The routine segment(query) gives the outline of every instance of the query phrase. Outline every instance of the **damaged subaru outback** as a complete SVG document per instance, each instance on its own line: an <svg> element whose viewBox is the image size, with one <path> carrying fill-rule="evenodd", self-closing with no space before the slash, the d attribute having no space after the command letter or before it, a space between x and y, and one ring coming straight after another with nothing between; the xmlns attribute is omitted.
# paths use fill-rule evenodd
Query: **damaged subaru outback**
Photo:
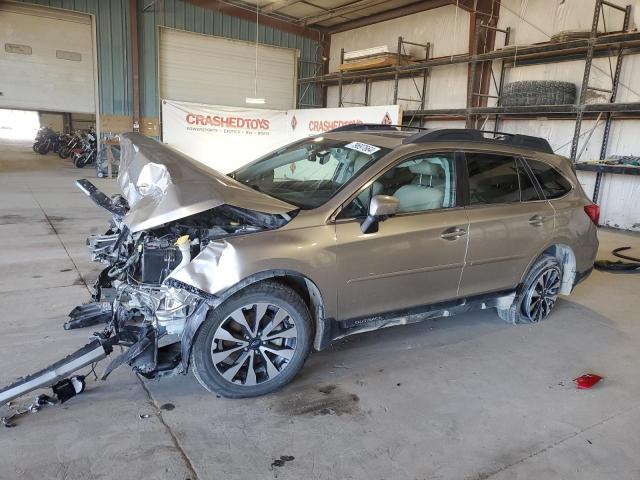
<svg viewBox="0 0 640 480"><path fill-rule="evenodd" d="M206 389L232 399L270 393L294 379L312 349L319 350L348 335L481 309L494 308L502 319L512 324L538 322L550 314L560 293L566 295L591 272L598 245L596 230L599 210L582 191L570 161L553 153L546 139L465 129L409 131L387 126L350 125L288 145L225 176L150 138L132 132L121 137L121 162L118 182L123 194L109 197L85 179L77 185L112 216L107 233L88 237L92 259L106 265L97 279L92 302L74 308L67 329L106 323L84 347L58 362L1 390L0 399L3 403L35 389L53 385L112 353L115 346L127 347L105 367L103 378L125 363L147 379L191 372Z"/></svg>

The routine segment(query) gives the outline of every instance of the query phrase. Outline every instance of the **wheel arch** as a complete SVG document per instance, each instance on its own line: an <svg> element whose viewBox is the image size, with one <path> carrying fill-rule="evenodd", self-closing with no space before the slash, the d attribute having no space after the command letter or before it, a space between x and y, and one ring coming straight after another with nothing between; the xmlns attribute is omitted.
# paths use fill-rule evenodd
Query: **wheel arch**
<svg viewBox="0 0 640 480"><path fill-rule="evenodd" d="M272 269L253 274L238 282L234 285L223 292L220 297L220 304L232 295L252 285L265 281L276 281L285 285L299 294L309 309L312 319L314 331L314 347L317 350L321 349L319 336L322 333L324 322L323 322L326 309L326 304L322 292L315 282L305 275L297 271L285 269Z"/></svg>
<svg viewBox="0 0 640 480"><path fill-rule="evenodd" d="M313 345L317 351L324 347L322 340L325 327L324 314L326 306L323 296L318 286L307 276L297 271L282 269L274 269L256 273L246 277L217 295L215 301L208 301L207 308L198 315L194 315L194 320L188 323L183 334L181 348L184 366L188 366L189 358L193 342L201 326L206 318L206 314L209 309L217 307L233 295L249 287L265 281L275 281L285 285L298 293L309 309L312 319L314 336Z"/></svg>
<svg viewBox="0 0 640 480"><path fill-rule="evenodd" d="M577 272L576 265L576 257L572 248L565 243L557 242L547 246L534 257L527 267L522 275L519 287L521 288L525 277L533 265L544 255L551 255L557 259L562 269L562 278L561 287L559 293L563 295L569 295L573 288L575 281Z"/></svg>

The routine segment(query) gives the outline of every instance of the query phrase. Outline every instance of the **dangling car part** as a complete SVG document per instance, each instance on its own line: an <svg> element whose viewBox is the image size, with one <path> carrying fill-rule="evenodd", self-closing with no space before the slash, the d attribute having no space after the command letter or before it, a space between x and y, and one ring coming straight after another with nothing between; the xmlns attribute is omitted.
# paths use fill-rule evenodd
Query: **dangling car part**
<svg viewBox="0 0 640 480"><path fill-rule="evenodd" d="M75 352L42 370L31 375L19 379L14 383L0 390L0 404L5 404L19 397L37 389L52 386L65 379L80 369L104 359L112 350L117 341L117 337L109 338L96 338Z"/></svg>

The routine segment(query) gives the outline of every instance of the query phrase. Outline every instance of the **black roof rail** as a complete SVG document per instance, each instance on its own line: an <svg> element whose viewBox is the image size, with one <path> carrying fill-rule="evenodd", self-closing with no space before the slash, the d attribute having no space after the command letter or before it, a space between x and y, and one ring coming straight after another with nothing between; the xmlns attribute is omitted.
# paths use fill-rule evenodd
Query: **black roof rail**
<svg viewBox="0 0 640 480"><path fill-rule="evenodd" d="M471 129L438 129L419 132L404 139L402 144L441 142L473 142L493 144L499 144L517 147L526 148L545 153L554 153L549 143L546 139L527 135ZM491 134L494 138L488 138L483 134Z"/></svg>
<svg viewBox="0 0 640 480"><path fill-rule="evenodd" d="M355 131L398 131L398 129L428 130L427 128L410 126L400 125L377 124L363 123L353 123L340 126L324 133L342 132Z"/></svg>

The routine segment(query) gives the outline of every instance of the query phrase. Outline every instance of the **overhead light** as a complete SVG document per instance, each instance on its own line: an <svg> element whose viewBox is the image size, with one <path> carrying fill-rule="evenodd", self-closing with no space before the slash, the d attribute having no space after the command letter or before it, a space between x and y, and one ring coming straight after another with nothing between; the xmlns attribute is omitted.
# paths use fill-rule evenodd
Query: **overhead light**
<svg viewBox="0 0 640 480"><path fill-rule="evenodd" d="M260 98L247 97L246 96L245 101L247 104L265 104L266 102L264 98Z"/></svg>

